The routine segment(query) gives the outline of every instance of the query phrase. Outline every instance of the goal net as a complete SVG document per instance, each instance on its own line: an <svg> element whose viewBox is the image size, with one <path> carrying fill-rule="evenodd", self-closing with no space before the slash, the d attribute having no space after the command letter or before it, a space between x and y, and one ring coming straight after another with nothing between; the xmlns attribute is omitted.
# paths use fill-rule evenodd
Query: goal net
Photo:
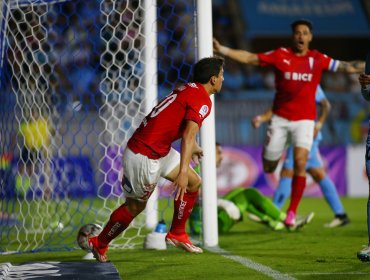
<svg viewBox="0 0 370 280"><path fill-rule="evenodd" d="M191 66L196 59L195 3L191 0L120 0L73 0L40 0L10 1L2 0L1 5L0 49L1 53L0 136L0 252L44 250L66 250L76 248L76 233L81 226L88 223L104 224L108 219L112 210L124 202L120 185L122 175L121 157L127 141L148 111L178 84L188 81L191 76ZM120 248L142 247L143 238L157 220L164 219L168 227L172 217L172 201L162 187L158 190L158 201L150 204L147 212L138 216L127 230L111 244ZM154 213L152 220L145 218ZM168 184L164 180L160 185Z"/></svg>

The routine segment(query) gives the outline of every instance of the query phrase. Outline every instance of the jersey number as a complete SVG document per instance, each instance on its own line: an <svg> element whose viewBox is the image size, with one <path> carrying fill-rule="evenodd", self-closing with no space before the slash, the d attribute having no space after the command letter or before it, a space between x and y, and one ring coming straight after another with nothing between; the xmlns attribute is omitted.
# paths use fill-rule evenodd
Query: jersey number
<svg viewBox="0 0 370 280"><path fill-rule="evenodd" d="M172 94L167 97L160 103L156 106L155 106L150 115L151 118L153 118L155 117L166 108L176 99L177 95L178 94Z"/></svg>

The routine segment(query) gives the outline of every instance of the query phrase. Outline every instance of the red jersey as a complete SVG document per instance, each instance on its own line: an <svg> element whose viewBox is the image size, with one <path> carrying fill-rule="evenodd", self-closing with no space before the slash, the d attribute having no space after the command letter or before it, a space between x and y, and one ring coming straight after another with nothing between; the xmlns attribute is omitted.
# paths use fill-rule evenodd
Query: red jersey
<svg viewBox="0 0 370 280"><path fill-rule="evenodd" d="M201 84L197 83L189 83L176 89L161 102L156 106L152 110L143 120L141 124L130 139L127 145L133 152L142 154L152 159L157 159L166 156L170 151L172 143L182 137L182 134L185 127L185 122L189 120L196 122L201 127L203 120L209 115L212 105L209 95Z"/></svg>
<svg viewBox="0 0 370 280"><path fill-rule="evenodd" d="M273 113L289 120L302 120L304 119L315 120L316 116L316 110L315 95L318 84L319 85L323 71L327 70L336 71L339 64L339 61L333 59L315 50L309 50L305 56L296 56L291 49L284 48L280 48L269 52L263 53L259 53L258 56L261 66L274 66L275 72L275 84L276 92L273 104Z"/></svg>

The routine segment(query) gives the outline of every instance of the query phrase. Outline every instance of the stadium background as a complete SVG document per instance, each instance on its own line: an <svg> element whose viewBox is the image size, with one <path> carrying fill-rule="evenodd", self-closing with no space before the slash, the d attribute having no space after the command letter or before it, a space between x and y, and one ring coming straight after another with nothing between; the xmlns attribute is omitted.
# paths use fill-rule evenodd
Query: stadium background
<svg viewBox="0 0 370 280"><path fill-rule="evenodd" d="M61 163L67 171L68 196L96 195L98 187L102 184L102 175L92 171L110 164L115 155L122 153L118 146L111 145L108 158L99 146L91 145L104 127L98 115L102 100L97 77L102 74L99 58L101 46L99 20L100 12L99 1L75 2L68 2L53 5L58 17L54 20L51 38L55 38L53 56L69 53L60 60L61 66L68 70L66 80L58 86L57 109L63 119L73 113L74 121L68 124L68 130L64 132L62 145L68 146L68 153L63 155ZM226 45L256 52L266 51L290 43L290 22L297 18L308 18L314 22L314 40L311 46L335 58L343 60L364 59L370 45L370 4L367 0L291 1L240 1L213 0L213 20L214 36ZM225 160L217 175L220 195L235 186L255 186L269 196L276 186L278 171L272 176L266 176L262 173L260 155L266 126L254 131L250 124L251 118L270 106L273 96L273 74L271 70L241 65L227 60L225 70L225 80L222 93L215 98L216 128L216 138L225 148ZM332 110L323 129L322 150L325 164L341 195L367 196L367 183L363 162L364 142L368 126L367 120L370 110L368 104L361 98L357 75L324 74L322 85L332 104ZM191 63L194 59L194 52L190 51L177 57L177 48L188 48L169 42L171 35L162 20L158 20L158 43L168 46L167 50L158 47L159 100L169 93L176 82L185 82L188 78ZM165 2L185 15L180 23L173 21L179 36L192 34L186 27L186 23L194 8L185 1L158 1L160 7ZM0 100L2 113L11 112L16 104L15 94L10 94L10 83L6 78L10 68L5 61ZM118 159L113 170L108 173L108 180L114 187L115 194L120 195L118 180L120 163ZM2 194L12 197L13 177L9 177ZM305 192L309 195L321 195L318 190L311 182ZM78 36L73 44L63 44L63 37ZM64 14L78 14L79 20L66 21ZM19 155L14 153L12 173L16 173L16 162ZM160 18L166 18L171 11L162 8ZM2 150L6 151L10 139L3 139ZM86 137L78 132L93 128ZM40 52L36 56L41 62L44 58ZM138 74L142 70L138 63L135 70ZM111 95L112 100L121 96ZM133 82L127 87L136 87ZM130 21L129 14L126 20Z"/></svg>
<svg viewBox="0 0 370 280"><path fill-rule="evenodd" d="M13 122L14 94L9 87L10 71L8 61L1 73L0 116L0 155L0 214L8 210L16 218L0 221L0 263L6 263L1 269L6 270L11 262L13 272L45 274L43 270L31 270L30 261L43 265L47 262L66 264L70 268L75 264L87 264L89 268L78 267L69 277L88 273L87 279L102 277L91 261L81 261L86 252L76 249L75 233L84 222L102 223L124 197L78 199L82 195L94 195L102 185L102 166L110 168L105 173L110 181L116 182L120 166L119 145L109 146L109 150L104 152L98 137L103 130L111 129L97 111L102 104L103 89L98 87L96 77L105 72L99 65L99 58L104 49L96 40L106 34L98 22L99 1L72 0L68 3L58 4L50 12L48 23L54 48L48 53L49 58L59 57L55 69L67 78L60 83L50 80L56 88L51 105L57 109L58 119L54 120L67 126L60 134L62 141L56 143L59 150L54 155L61 173L55 174L56 179L63 178L59 187L67 190L70 197L63 199L64 191L54 199L46 201L41 199L25 200L4 199L3 195L13 190L1 172L11 163L13 176L21 142L17 145L12 163L8 153L10 133L17 129L17 122ZM314 221L300 232L274 232L246 218L235 226L229 234L220 236L220 252L215 253L206 250L204 254L190 257L177 249L161 251L142 249L143 239L150 229L131 232L139 225L140 219L136 219L127 234L112 244L108 256L123 279L240 279L365 279L370 272L368 264L357 261L356 252L367 241L366 214L367 196L357 198L344 197L342 201L351 220L349 226L326 230L322 226L334 217L324 199L314 197L305 198L300 207L300 214L308 213L314 210L316 214ZM315 18L315 38L312 46L341 59L363 59L369 47L369 1L333 0L259 0L259 9L250 8L257 17L257 27L262 27L275 19L264 34L260 29L248 35L253 25L242 5L258 2L250 0L213 0L214 33L223 43L236 47L245 47L253 51L263 51L289 43L289 24L294 17L323 15ZM226 191L230 184L263 185L259 187L265 192L270 192L277 177L264 177L260 170L259 159L264 132L263 128L253 132L249 124L250 117L268 107L273 95L271 88L271 75L258 68L244 68L227 60L226 72L232 74L232 83L226 84L222 95L216 97L216 114L217 140L224 144L226 157L218 178L220 193ZM363 175L364 136L367 132L367 105L359 94L356 75L351 81L346 77L329 75L325 88L334 107L329 120L330 126L325 126L325 144L322 149L332 177L342 186L341 193L366 192L369 186ZM190 61L194 60L194 48L189 46L194 37L189 22L193 14L192 0L157 0L160 13L158 38L160 43L158 62L160 95L166 95L180 75L180 83L188 78ZM140 64L128 63L123 69L134 73L128 85L122 82L121 94L108 95L113 103L121 97L124 103L134 91L139 100L143 97L136 84L142 70ZM138 50L143 48L142 42L135 39L137 26L135 22L127 35ZM165 220L169 221L172 214L170 199L161 199ZM44 54L32 49L34 53L24 48L22 58L37 57L41 64L44 60ZM102 0L106 3L133 4L138 0ZM134 21L129 11L120 20L126 24ZM128 57L134 61L138 53L133 50ZM188 42L181 46L170 38ZM122 53L118 52L115 58L122 63ZM117 22L117 13L112 13L111 21ZM111 61L112 57L103 55L103 62ZM350 167L350 177L342 171ZM36 3L55 0L29 0ZM24 13L28 21L33 13ZM126 250L133 247L137 238L136 250ZM347 183L351 177L359 182ZM316 191L309 185L310 195ZM169 25L178 29L172 33ZM15 0L3 1L8 2L28 2ZM15 124L8 130L7 123ZM182 57L178 53L179 48L184 53ZM353 192L346 188L354 185ZM116 187L112 193L119 195ZM60 227L59 221L64 223L64 228ZM171 16L174 12L182 16ZM26 27L23 21L20 28ZM42 13L43 9L33 11ZM326 34L320 33L327 28Z"/></svg>

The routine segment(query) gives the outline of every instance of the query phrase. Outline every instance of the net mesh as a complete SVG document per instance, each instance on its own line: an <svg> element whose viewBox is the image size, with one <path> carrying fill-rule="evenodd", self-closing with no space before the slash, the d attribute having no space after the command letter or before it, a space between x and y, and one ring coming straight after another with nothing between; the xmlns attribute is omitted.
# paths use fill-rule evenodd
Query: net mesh
<svg viewBox="0 0 370 280"><path fill-rule="evenodd" d="M93 222L102 225L107 221L112 210L124 202L119 181L122 176L121 157L127 141L144 117L146 110L156 104L147 104L148 100L144 78L146 71L146 59L144 52L147 47L144 26L145 20L151 20L149 26L156 26L157 51L158 57L155 76L159 101L178 84L190 80L191 67L195 59L194 4L190 1L158 0L156 6L156 20L148 19L145 15L144 1L45 1L23 1L22 7L16 2L2 2L2 58L0 110L1 164L0 199L0 250L4 252L15 251L71 249L76 248L75 234L82 225ZM142 245L144 235L149 231L145 227L145 217L142 213L133 222L129 229L111 244L120 248L134 248ZM168 195L160 189L160 202L153 211L159 211L159 218L170 222L172 211Z"/></svg>

